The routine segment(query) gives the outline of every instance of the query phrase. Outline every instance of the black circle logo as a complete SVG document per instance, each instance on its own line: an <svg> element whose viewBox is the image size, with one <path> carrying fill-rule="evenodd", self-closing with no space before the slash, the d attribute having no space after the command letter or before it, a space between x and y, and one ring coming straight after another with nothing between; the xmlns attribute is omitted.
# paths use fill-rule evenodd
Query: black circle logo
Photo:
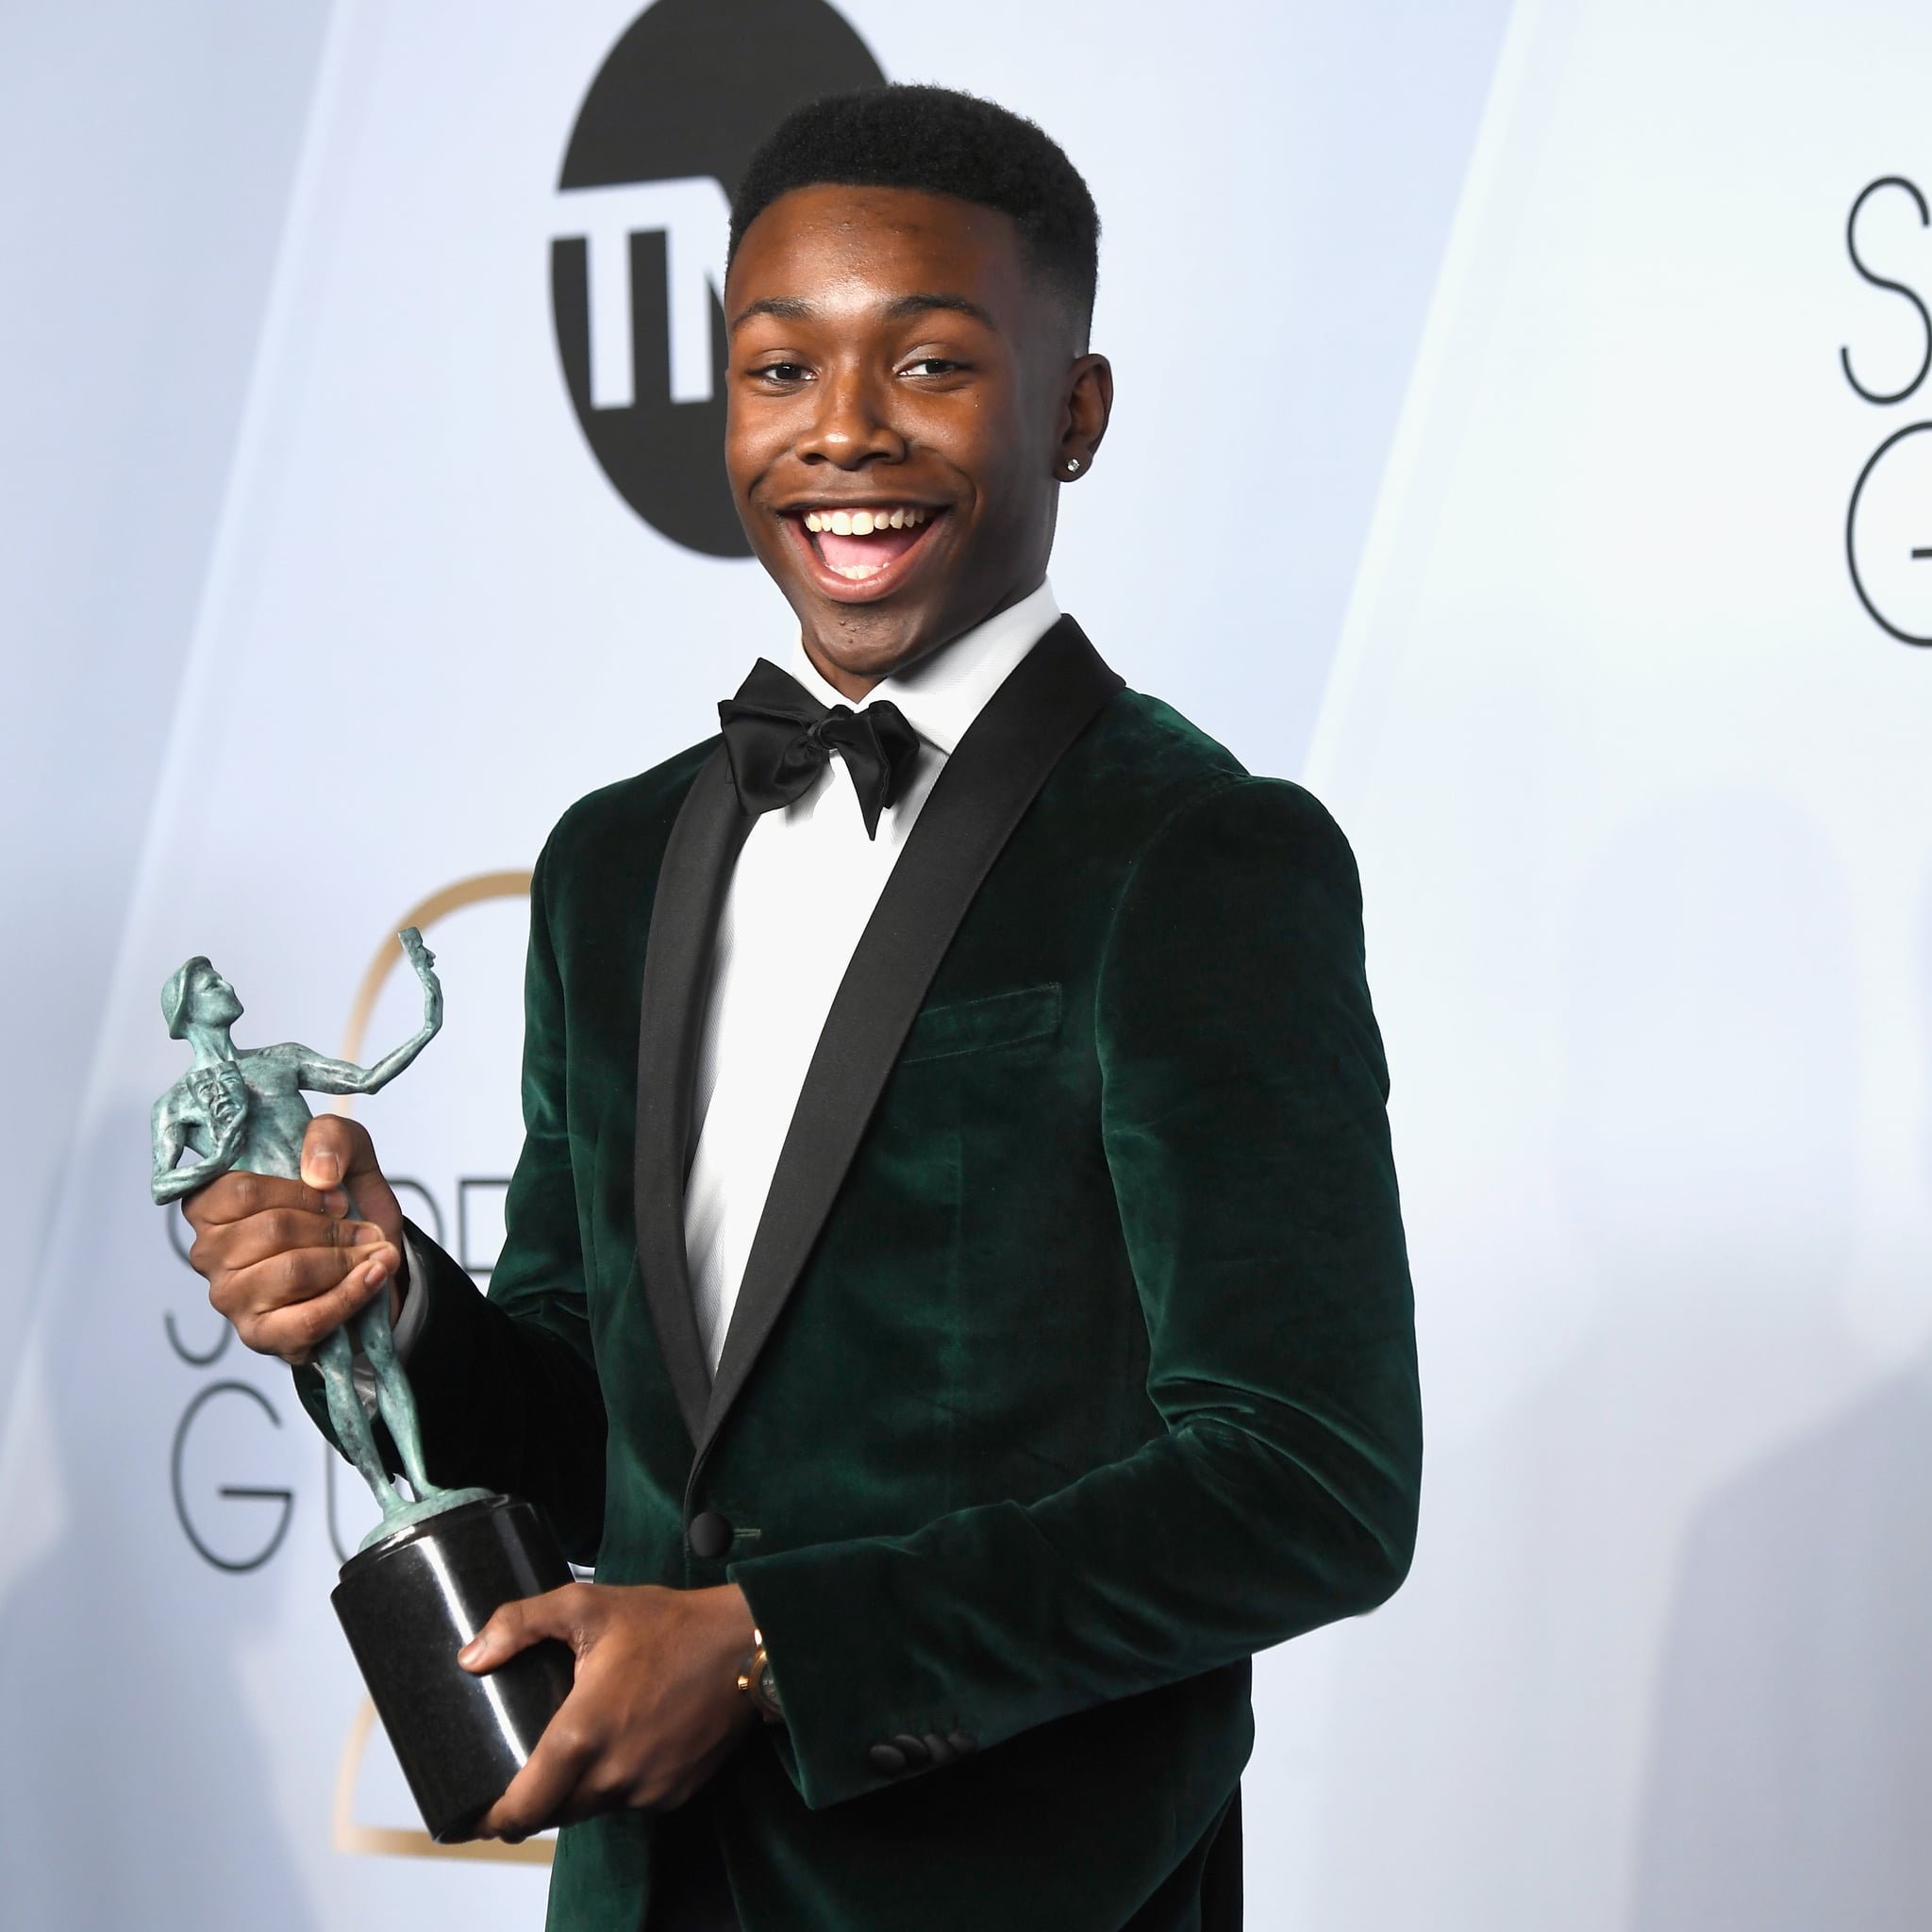
<svg viewBox="0 0 1932 1932"><path fill-rule="evenodd" d="M757 145L790 110L820 95L883 82L882 70L857 33L826 0L656 0L618 40L591 86L572 134L559 179L560 209L551 258L553 316L565 381L587 441L612 485L640 516L669 539L709 557L749 556L723 465L725 344L722 297L729 201Z"/></svg>

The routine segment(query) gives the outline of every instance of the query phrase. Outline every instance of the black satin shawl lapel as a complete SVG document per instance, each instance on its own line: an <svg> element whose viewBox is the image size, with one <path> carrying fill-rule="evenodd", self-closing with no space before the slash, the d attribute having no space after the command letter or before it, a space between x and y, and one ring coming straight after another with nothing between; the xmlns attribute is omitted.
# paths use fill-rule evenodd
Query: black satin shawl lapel
<svg viewBox="0 0 1932 1932"><path fill-rule="evenodd" d="M806 1265L908 1030L958 925L996 858L1059 758L1122 685L1071 618L1062 618L1008 676L961 740L937 780L861 937L824 1026L783 1147L747 1263L705 1417L699 1453L714 1438Z"/></svg>
<svg viewBox="0 0 1932 1932"><path fill-rule="evenodd" d="M679 1408L694 1441L699 1438L711 1391L695 1316L684 1237L684 1193L690 1156L693 1078L705 1012L717 924L732 866L753 822L741 812L722 745L701 768L673 826L662 859L649 929L641 1001L634 1184L638 1254L643 1290Z"/></svg>

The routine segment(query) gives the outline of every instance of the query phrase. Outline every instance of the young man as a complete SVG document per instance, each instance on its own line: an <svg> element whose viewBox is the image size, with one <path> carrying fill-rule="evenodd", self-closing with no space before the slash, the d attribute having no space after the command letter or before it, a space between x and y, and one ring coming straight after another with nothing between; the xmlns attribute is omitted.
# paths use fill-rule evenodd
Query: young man
<svg viewBox="0 0 1932 1932"><path fill-rule="evenodd" d="M1122 688L1045 586L1058 491L1094 461L1112 398L1108 365L1087 349L1099 225L1084 183L1038 128L969 96L897 87L818 103L782 125L751 166L733 212L727 462L745 528L801 625L784 670L760 660L709 741L573 808L545 847L533 886L524 1090L527 1132L489 1298L399 1214L360 1127L318 1120L299 1183L231 1174L195 1199L196 1264L249 1345L304 1363L327 1330L378 1291L393 1294L436 1479L533 1497L598 1580L504 1609L464 1655L479 1670L548 1635L575 1647L576 1690L484 1829L508 1837L563 1820L550 1919L570 1929L741 1925L749 1932L1167 1932L1240 1924L1239 1778L1251 1744L1251 1654L1387 1597L1410 1558L1421 1455L1410 1301L1351 855L1321 808L1292 785L1257 779L1168 708Z"/></svg>

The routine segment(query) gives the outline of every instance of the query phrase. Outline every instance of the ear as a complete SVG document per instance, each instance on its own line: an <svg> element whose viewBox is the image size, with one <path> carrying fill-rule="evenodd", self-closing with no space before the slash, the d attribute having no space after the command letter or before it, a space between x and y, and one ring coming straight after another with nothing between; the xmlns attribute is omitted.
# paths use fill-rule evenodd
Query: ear
<svg viewBox="0 0 1932 1932"><path fill-rule="evenodd" d="M1063 483L1076 481L1087 474L1107 430L1113 400L1113 381L1110 365L1104 356L1089 353L1078 357L1070 368L1060 432L1057 442L1054 462L1056 480Z"/></svg>

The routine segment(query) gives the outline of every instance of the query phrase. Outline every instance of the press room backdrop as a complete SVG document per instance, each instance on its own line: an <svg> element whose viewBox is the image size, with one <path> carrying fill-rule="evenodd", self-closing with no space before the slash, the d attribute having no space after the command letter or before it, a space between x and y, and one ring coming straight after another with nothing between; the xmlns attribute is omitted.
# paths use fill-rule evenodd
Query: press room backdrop
<svg viewBox="0 0 1932 1932"><path fill-rule="evenodd" d="M414 1024L388 935L415 916L441 956L450 1022L416 1071L364 1113L417 1210L486 1279L514 1151L522 876L566 803L691 741L787 615L737 542L719 491L716 307L725 187L762 126L798 92L881 75L969 86L1039 117L1088 173L1108 223L1097 340L1116 358L1121 407L1096 475L1069 493L1054 583L1112 660L1268 771L1302 776L1337 810L1360 857L1417 1280L1431 1449L1415 1576L1388 1609L1262 1658L1247 1806L1252 1924L1331 1932L1917 1927L1932 1880L1932 648L1931 14L1895 0L1563 0L909 8L875 0L73 0L0 20L0 790L10 1100L0 1141L12 1207L0 1304L0 1914L31 1928L512 1928L537 1923L547 1849L430 1856L332 1619L326 1592L369 1513L292 1405L284 1374L225 1339L146 1191L148 1104L180 1067L155 996L182 956L208 950L241 988L246 1040L380 1051Z"/></svg>

